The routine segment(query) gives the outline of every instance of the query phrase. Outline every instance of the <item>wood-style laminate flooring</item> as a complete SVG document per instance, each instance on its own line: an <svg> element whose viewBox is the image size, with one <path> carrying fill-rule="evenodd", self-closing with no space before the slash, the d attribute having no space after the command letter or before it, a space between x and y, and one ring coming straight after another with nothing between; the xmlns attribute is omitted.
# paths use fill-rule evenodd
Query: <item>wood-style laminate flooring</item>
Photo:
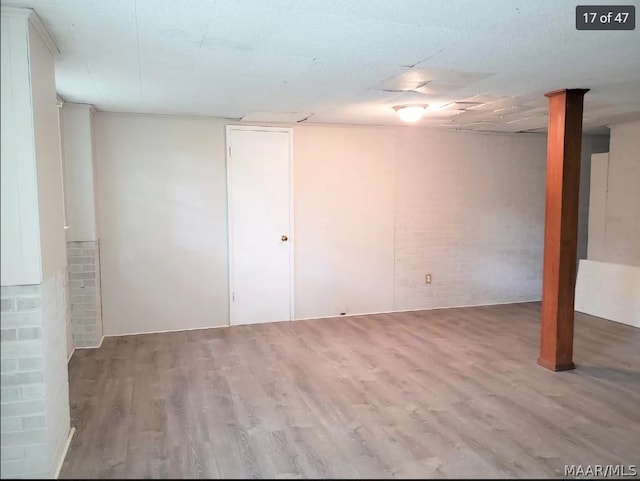
<svg viewBox="0 0 640 481"><path fill-rule="evenodd" d="M77 430L61 472L63 478L231 478L548 477L564 477L564 465L640 465L640 329L576 313L575 370L555 374L537 365L540 303L519 304L373 315L108 338L99 349L75 351L69 367L72 424Z"/></svg>

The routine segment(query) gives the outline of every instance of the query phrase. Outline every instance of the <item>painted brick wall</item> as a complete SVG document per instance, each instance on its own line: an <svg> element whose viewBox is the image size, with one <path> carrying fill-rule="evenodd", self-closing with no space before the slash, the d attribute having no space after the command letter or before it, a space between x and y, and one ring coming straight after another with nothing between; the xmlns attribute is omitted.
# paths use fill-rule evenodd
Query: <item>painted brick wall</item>
<svg viewBox="0 0 640 481"><path fill-rule="evenodd" d="M60 369L60 365L66 367L67 356L66 347L66 318L65 320L67 299L65 282L66 270L62 270L45 280L41 286L42 324L43 338L42 347L44 357L47 361L44 366L46 410L46 437L48 453L48 460L47 471L50 475L55 472L62 456L70 427L70 413L68 373L67 369Z"/></svg>
<svg viewBox="0 0 640 481"><path fill-rule="evenodd" d="M395 273L394 309L402 310L540 300L543 243L546 142L543 136L520 136L515 142L512 136L482 136L454 134L429 135L422 132L408 129L398 134L396 180ZM432 274L432 285L425 284L426 273Z"/></svg>
<svg viewBox="0 0 640 481"><path fill-rule="evenodd" d="M70 426L68 374L66 369L59 369L61 365L66 366L66 331L60 327L65 325L66 303L65 270L47 279L42 285L2 286L1 349L1 467L2 477L53 477L62 456Z"/></svg>
<svg viewBox="0 0 640 481"><path fill-rule="evenodd" d="M43 338L43 329L40 285L29 285L25 286L2 286L1 291L1 369L2 373L1 402L1 467L2 477L43 477L47 475L49 463L46 446L46 407Z"/></svg>
<svg viewBox="0 0 640 481"><path fill-rule="evenodd" d="M69 279L72 333L73 337L74 347L96 347L100 344L103 335L101 309L100 282L99 242L95 241L67 242L67 253L69 268Z"/></svg>

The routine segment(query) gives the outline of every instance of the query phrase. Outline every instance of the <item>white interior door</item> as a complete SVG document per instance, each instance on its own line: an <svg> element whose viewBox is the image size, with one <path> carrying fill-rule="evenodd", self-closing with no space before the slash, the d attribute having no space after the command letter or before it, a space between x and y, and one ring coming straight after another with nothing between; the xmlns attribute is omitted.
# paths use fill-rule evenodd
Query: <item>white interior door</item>
<svg viewBox="0 0 640 481"><path fill-rule="evenodd" d="M230 321L232 325L291 320L292 291L291 166L291 129L227 126L227 159L229 210L230 260Z"/></svg>

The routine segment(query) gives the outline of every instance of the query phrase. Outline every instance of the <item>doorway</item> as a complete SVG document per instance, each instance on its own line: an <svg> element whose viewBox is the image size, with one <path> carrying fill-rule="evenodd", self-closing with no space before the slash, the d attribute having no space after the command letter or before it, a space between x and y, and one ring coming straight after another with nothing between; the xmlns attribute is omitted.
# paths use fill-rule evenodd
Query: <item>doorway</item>
<svg viewBox="0 0 640 481"><path fill-rule="evenodd" d="M293 275L292 183L292 129L259 127L227 126L227 155L230 290L230 325L283 321L292 319L293 293L292 285Z"/></svg>

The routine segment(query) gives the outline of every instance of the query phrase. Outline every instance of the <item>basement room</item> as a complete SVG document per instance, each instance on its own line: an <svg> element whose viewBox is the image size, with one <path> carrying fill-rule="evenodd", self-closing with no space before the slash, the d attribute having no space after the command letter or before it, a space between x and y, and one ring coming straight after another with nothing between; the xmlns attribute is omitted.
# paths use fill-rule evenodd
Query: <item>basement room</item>
<svg viewBox="0 0 640 481"><path fill-rule="evenodd" d="M640 56L639 1L399 0L1 0L1 478L6 479L236 479L259 478L350 479L551 479L640 477Z"/></svg>

